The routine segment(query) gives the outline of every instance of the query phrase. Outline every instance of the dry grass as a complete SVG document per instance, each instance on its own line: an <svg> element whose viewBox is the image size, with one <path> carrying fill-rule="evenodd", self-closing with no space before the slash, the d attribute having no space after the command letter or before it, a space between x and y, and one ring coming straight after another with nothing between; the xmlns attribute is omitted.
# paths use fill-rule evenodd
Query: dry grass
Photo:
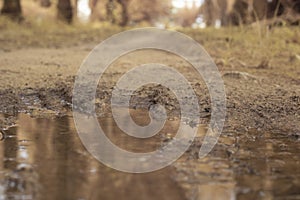
<svg viewBox="0 0 300 200"><path fill-rule="evenodd" d="M297 79L298 74L292 72L294 68L299 66L300 44L300 31L299 27L275 27L268 29L262 25L260 27L254 26L232 27L217 29L212 28L202 29L176 29L190 36L201 44L215 60L220 69L233 67L250 73L256 73L261 70L267 70L267 68L272 68L272 72L280 74L280 70L287 70L289 75ZM17 24L1 16L0 21L0 41L2 50L7 50L19 48L34 48L38 47L45 48L56 48L81 45L89 43L95 45L112 35L130 28L122 28L103 23L93 24L80 24L76 23L72 26L51 21L41 23L36 20L27 20L20 24Z"/></svg>

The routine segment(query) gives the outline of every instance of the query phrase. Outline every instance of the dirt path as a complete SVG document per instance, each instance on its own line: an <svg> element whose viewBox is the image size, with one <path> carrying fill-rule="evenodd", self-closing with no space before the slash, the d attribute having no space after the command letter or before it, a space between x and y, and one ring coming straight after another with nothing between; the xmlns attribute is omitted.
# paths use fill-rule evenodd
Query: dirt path
<svg viewBox="0 0 300 200"><path fill-rule="evenodd" d="M91 50L94 45L57 49L48 49L34 48L15 50L0 53L1 89L0 112L13 113L20 111L33 112L37 114L58 113L64 113L66 109L70 106L72 95L72 89L74 82L74 78L81 63ZM221 68L225 83L227 99L227 107L228 111L226 127L231 129L247 131L252 129L263 130L286 130L287 132L297 134L299 130L299 126L300 78L300 67L280 69L270 66L261 69L257 69L252 73L253 69L237 65L237 67L231 65L229 69L226 66ZM130 54L120 59L114 63L105 75L103 80L100 81L98 93L98 105L109 104L109 94L115 82L127 71L137 65L153 61L166 64L175 68L185 75L196 89L202 109L201 113L202 117L209 116L209 96L205 85L200 76L195 76L191 66L186 62L175 56L169 55L163 52L147 51L143 51ZM143 102L144 96L154 95L154 92L148 90L160 90L163 88L144 88L134 99L137 101L132 103L144 105L150 103ZM174 111L179 108L174 98L162 95L154 97L160 102L168 100L170 109ZM300 63L300 60L296 60L295 63ZM100 110L104 108L99 106Z"/></svg>
<svg viewBox="0 0 300 200"><path fill-rule="evenodd" d="M201 139L196 140L191 148L176 166L178 170L176 179L186 191L191 200L195 197L212 198L213 191L228 198L237 190L233 187L237 184L242 185L238 192L241 200L250 187L253 193L246 197L254 199L264 191L272 191L272 194L266 193L267 197L276 193L277 184L268 187L268 180L256 187L255 183L262 174L269 180L280 177L271 170L285 170L283 162L291 166L290 171L295 169L293 163L299 159L293 150L299 147L300 128L299 124L300 118L300 50L299 31L275 30L269 38L260 39L253 33L243 33L250 38L245 40L240 33L223 30L211 37L211 32L191 31L186 30L187 34L191 35L204 46L216 62L224 79L227 98L227 117L223 134L214 150L206 160L197 160L197 152L201 144ZM2 42L8 47L0 51L0 113L6 113L0 119L0 128L6 128L15 122L14 114L18 112L28 112L34 117L38 116L49 117L66 114L71 109L73 81L81 62L98 42L87 42L79 40L75 45L66 45L66 47L53 47L49 42L47 47L34 43L27 44L21 39L21 48L13 48L13 42ZM96 99L96 108L99 115L105 115L109 113L110 95L115 82L120 76L133 67L143 63L154 62L164 63L175 68L187 77L192 84L199 98L200 112L201 117L208 120L210 116L209 95L202 79L194 73L189 64L177 57L161 52L147 50L133 53L118 59L105 74L104 78L100 81ZM178 115L178 104L175 98L165 89L161 87L148 86L135 93L132 99L132 107L148 107L153 101L165 104L172 118ZM277 179L283 182L287 180L293 184L286 192L279 193L284 196L299 189L299 170L294 170L295 178L287 179ZM293 153L284 160L280 159L278 152L290 147ZM251 152L256 152L256 141L263 152L258 158L259 151L251 158ZM251 182L244 181L250 177ZM206 183L212 183L209 187Z"/></svg>

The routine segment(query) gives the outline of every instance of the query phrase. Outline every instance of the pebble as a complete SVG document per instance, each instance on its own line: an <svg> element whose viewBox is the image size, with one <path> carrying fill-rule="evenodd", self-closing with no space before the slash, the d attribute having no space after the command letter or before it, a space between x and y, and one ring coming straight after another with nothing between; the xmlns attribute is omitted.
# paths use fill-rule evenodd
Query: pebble
<svg viewBox="0 0 300 200"><path fill-rule="evenodd" d="M4 140L5 136L5 135L1 130L0 132L0 141Z"/></svg>

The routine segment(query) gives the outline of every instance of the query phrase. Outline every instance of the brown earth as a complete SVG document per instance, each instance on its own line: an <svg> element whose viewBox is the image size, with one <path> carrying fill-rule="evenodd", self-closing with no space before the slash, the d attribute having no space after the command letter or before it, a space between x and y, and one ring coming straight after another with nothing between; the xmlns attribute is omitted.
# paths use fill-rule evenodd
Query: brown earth
<svg viewBox="0 0 300 200"><path fill-rule="evenodd" d="M224 79L227 98L227 121L226 126L232 129L245 130L253 129L264 130L283 130L293 134L299 132L300 72L299 66L300 60L300 31L296 28L279 28L262 33L255 28L233 29L228 28L219 30L179 30L191 36L205 48L215 61ZM95 46L110 35L122 30L104 28L105 30L84 27L78 30L74 28L66 27L54 29L53 28L37 27L23 29L4 23L0 36L1 45L0 54L1 88L0 111L6 113L24 112L45 113L61 113L70 108L74 78L83 60ZM194 75L193 70L188 63L173 55L169 55L170 59L165 59L165 53L157 51L139 51L118 59L109 69L99 87L99 105L109 101L108 95L116 80L125 72L136 65L153 61L164 63L174 67L187 76L194 86L203 110L203 116L209 116L209 99L201 77ZM169 104L176 110L176 102L173 98ZM164 98L158 95L152 98L162 102ZM145 89L144 93L150 93Z"/></svg>
<svg viewBox="0 0 300 200"><path fill-rule="evenodd" d="M215 61L224 79L227 98L227 115L223 135L211 155L227 160L228 166L220 166L216 159L208 165L224 170L227 168L235 170L252 170L241 166L249 161L235 163L235 160L249 154L239 154L237 140L250 139L258 142L265 137L275 137L283 136L292 143L299 141L300 133L300 31L298 27L290 28L284 27L267 30L261 27L242 27L216 30L178 30L189 35L202 44ZM32 24L19 26L4 22L0 26L0 70L1 74L0 85L0 112L6 114L0 120L0 125L3 130L14 124L14 114L21 112L29 113L34 117L40 116L49 117L66 114L71 108L72 98L72 90L76 74L83 60L95 46L110 35L123 30L105 27L101 28L83 27L62 27L55 29L47 27L38 27ZM159 51L149 50L134 52L117 60L105 74L99 85L96 102L98 115L109 115L110 93L116 80L128 70L138 64L156 61L174 67L185 75L192 84L198 96L201 107L200 114L204 121L210 117L209 95L201 77L196 76L190 65L178 57ZM171 117L178 116L178 104L175 98L163 87L149 86L139 90L132 99L132 107L147 107L154 102L165 104ZM192 181L202 179L197 170L201 164L193 159L202 141L196 140L188 153L180 160L189 160L188 164L181 162L176 164L178 171L177 178L191 195L194 191ZM224 188L232 187L232 182L226 178ZM214 176L208 169L207 174ZM185 183L185 179L191 180Z"/></svg>

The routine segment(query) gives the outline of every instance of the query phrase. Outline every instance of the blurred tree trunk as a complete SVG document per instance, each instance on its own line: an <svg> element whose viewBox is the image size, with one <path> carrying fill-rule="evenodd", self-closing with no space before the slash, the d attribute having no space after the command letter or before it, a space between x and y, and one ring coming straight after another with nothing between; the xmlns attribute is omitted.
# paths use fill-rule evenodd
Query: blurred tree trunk
<svg viewBox="0 0 300 200"><path fill-rule="evenodd" d="M117 23L116 22L116 20L114 14L115 5L114 4L114 0L108 0L107 4L106 5L106 17L109 22L113 24Z"/></svg>
<svg viewBox="0 0 300 200"><path fill-rule="evenodd" d="M1 14L6 15L15 20L21 20L22 18L22 11L21 7L20 0L4 0L3 5L1 12Z"/></svg>
<svg viewBox="0 0 300 200"><path fill-rule="evenodd" d="M57 14L57 18L62 21L69 23L71 23L73 18L73 11L72 7L71 2L70 0L58 0L57 9L58 9Z"/></svg>
<svg viewBox="0 0 300 200"><path fill-rule="evenodd" d="M227 6L229 1L223 0L205 0L203 5L202 5L200 9L200 13L203 14L204 20L207 26L215 26L217 20L221 22L221 25L227 25L228 18L227 15Z"/></svg>
<svg viewBox="0 0 300 200"><path fill-rule="evenodd" d="M73 14L73 18L77 18L77 13L78 15L77 11L78 13L78 0L74 0L73 3L74 3Z"/></svg>
<svg viewBox="0 0 300 200"><path fill-rule="evenodd" d="M272 3L271 2L259 0L254 0L253 3L253 20L257 21L258 20L262 20L267 18L268 12L268 4Z"/></svg>
<svg viewBox="0 0 300 200"><path fill-rule="evenodd" d="M128 7L129 1L127 0L117 0L117 1L121 6L122 10L121 15L121 22L118 24L121 26L125 26L127 25L129 20L128 11Z"/></svg>
<svg viewBox="0 0 300 200"><path fill-rule="evenodd" d="M40 3L41 7L46 7L47 8L51 6L51 1L49 0L40 0Z"/></svg>
<svg viewBox="0 0 300 200"><path fill-rule="evenodd" d="M215 21L214 17L215 9L214 11L213 1L211 0L206 0L205 3L205 17L206 25L209 26L213 26L214 24L214 19Z"/></svg>
<svg viewBox="0 0 300 200"><path fill-rule="evenodd" d="M227 26L229 24L228 19L227 13L228 9L228 4L230 4L230 1L219 0L217 1L219 5L219 19L221 22L221 26Z"/></svg>
<svg viewBox="0 0 300 200"><path fill-rule="evenodd" d="M91 21L98 20L98 16L97 13L98 15L97 8L98 0L89 0L89 7L91 11L90 19Z"/></svg>

